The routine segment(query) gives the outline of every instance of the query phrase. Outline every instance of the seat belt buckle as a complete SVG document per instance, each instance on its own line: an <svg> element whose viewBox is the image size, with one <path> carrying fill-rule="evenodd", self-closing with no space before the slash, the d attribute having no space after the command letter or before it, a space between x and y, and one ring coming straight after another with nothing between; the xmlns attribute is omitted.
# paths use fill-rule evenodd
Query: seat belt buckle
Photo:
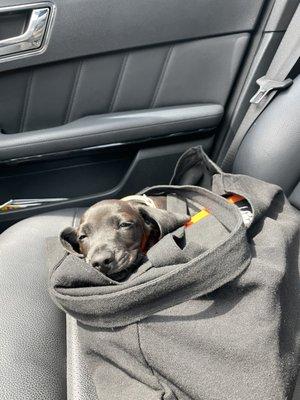
<svg viewBox="0 0 300 400"><path fill-rule="evenodd" d="M283 81L278 81L267 78L267 76L264 76L260 78L255 82L260 86L258 90L250 100L250 103L255 104L259 104L268 94L274 90L282 90L292 85L293 81L292 79L288 78Z"/></svg>

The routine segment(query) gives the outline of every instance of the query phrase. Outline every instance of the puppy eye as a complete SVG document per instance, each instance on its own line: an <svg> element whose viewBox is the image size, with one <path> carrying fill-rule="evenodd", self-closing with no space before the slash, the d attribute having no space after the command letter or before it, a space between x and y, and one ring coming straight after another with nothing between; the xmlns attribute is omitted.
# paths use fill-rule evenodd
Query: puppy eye
<svg viewBox="0 0 300 400"><path fill-rule="evenodd" d="M119 224L119 228L130 228L133 224L133 222L129 222L129 221L127 222L123 222Z"/></svg>
<svg viewBox="0 0 300 400"><path fill-rule="evenodd" d="M78 239L81 241L85 239L86 237L87 239L87 235L83 234L81 235L80 235Z"/></svg>

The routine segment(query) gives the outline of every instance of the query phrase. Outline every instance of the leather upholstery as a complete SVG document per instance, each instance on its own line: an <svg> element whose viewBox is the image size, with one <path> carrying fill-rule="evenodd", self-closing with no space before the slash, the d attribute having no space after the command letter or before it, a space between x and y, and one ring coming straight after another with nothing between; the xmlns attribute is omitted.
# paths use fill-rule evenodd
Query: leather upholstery
<svg viewBox="0 0 300 400"><path fill-rule="evenodd" d="M1 359L0 376L1 400L39 400L43 399L61 400L66 398L66 354L65 315L56 308L49 296L47 290L46 241L47 236L56 236L63 227L72 223L74 213L73 209L47 214L24 220L9 229L0 236L0 318L1 324L0 337Z"/></svg>
<svg viewBox="0 0 300 400"><path fill-rule="evenodd" d="M300 209L300 164L299 160L300 150L300 115L299 111L300 97L300 76L298 76L291 87L277 96L253 125L245 137L238 151L233 167L233 172L237 173L246 174L277 184L283 188L285 192L290 198L292 204Z"/></svg>
<svg viewBox="0 0 300 400"><path fill-rule="evenodd" d="M17 133L58 126L86 116L113 112L202 103L212 103L224 105L226 101L249 38L249 32L167 45L162 45L155 47L84 58L9 72L0 73L0 128L5 133Z"/></svg>
<svg viewBox="0 0 300 400"><path fill-rule="evenodd" d="M155 46L173 41L179 42L208 37L218 37L240 32L252 32L256 27L261 10L264 5L264 0L247 1L243 0L192 0L188 1L176 0L161 0L157 1L139 0L75 0L55 0L57 11L47 51L33 57L25 57L12 62L3 60L0 64L0 71L13 70L19 68L50 63L78 58L97 54L120 51L124 49L140 48L144 46ZM15 24L14 34L6 35L5 22L1 15L1 28L0 37L4 39L20 32ZM23 0L1 0L1 6L14 6L18 4L31 3ZM277 22L273 20L270 30L277 29ZM281 23L278 29L285 30L287 24Z"/></svg>

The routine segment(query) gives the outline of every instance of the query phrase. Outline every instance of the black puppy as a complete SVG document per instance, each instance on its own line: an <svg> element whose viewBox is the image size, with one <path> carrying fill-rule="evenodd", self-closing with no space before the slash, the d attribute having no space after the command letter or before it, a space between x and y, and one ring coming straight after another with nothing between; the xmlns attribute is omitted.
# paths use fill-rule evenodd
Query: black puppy
<svg viewBox="0 0 300 400"><path fill-rule="evenodd" d="M84 213L77 228L67 227L61 234L60 239L67 251L83 258L94 267L106 275L110 276L140 264L148 251L161 237L183 225L190 217L180 215L166 211L166 197L130 196L121 200L105 200L95 204Z"/></svg>

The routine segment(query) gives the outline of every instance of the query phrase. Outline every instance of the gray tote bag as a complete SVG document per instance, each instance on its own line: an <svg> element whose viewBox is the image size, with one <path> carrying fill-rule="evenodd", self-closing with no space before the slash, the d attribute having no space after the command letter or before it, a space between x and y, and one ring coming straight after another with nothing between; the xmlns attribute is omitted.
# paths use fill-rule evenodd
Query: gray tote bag
<svg viewBox="0 0 300 400"><path fill-rule="evenodd" d="M201 148L192 148L183 155L177 165L170 185L147 188L141 194L167 196L168 210L193 215L203 208L209 211L209 216L190 226L180 228L164 237L148 251L146 262L124 282L116 282L101 274L76 256L65 253L56 241L49 241L50 260L49 291L56 304L67 313L76 319L80 343L97 396L101 400L201 400L288 400L292 394L298 367L300 302L299 279L299 213L289 204L280 187L246 176L223 173L205 154ZM232 194L242 196L248 206L245 220L245 207L229 203L226 197Z"/></svg>

